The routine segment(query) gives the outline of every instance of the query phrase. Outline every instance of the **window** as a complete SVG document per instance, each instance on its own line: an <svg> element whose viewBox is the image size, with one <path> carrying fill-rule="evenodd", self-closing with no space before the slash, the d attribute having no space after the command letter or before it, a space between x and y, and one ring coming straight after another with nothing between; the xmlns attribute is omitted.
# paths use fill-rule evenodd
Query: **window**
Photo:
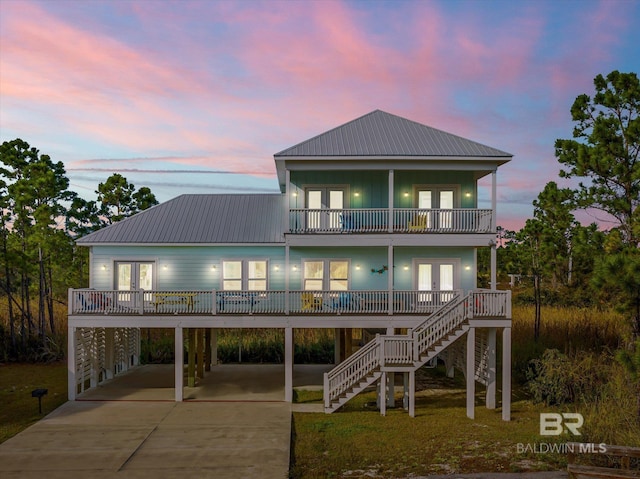
<svg viewBox="0 0 640 479"><path fill-rule="evenodd" d="M230 261L223 261L222 273L222 289L228 291L240 291L244 290L255 291L267 291L267 260L232 260Z"/></svg>
<svg viewBox="0 0 640 479"><path fill-rule="evenodd" d="M324 290L337 291L346 291L349 287L349 260L309 260L303 262L303 289L309 291L320 291Z"/></svg>

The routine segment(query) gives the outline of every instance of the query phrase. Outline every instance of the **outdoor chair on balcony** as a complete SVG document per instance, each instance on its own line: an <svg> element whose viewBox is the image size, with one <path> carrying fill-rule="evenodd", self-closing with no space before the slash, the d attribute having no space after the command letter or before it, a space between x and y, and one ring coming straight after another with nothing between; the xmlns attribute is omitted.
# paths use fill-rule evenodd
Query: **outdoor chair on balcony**
<svg viewBox="0 0 640 479"><path fill-rule="evenodd" d="M332 308L337 311L354 311L358 309L359 301L358 297L351 293L341 292L333 300Z"/></svg>
<svg viewBox="0 0 640 479"><path fill-rule="evenodd" d="M413 232L420 231L425 231L427 228L427 214L416 214L413 218L408 225L408 230Z"/></svg>
<svg viewBox="0 0 640 479"><path fill-rule="evenodd" d="M302 311L317 311L322 309L322 299L315 296L314 293L309 292L305 292L301 294L301 307Z"/></svg>

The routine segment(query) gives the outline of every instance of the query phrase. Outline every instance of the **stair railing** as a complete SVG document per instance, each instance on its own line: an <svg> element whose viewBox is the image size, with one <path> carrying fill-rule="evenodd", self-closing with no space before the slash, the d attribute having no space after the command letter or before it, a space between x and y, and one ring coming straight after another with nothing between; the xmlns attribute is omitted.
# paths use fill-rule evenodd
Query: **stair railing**
<svg viewBox="0 0 640 479"><path fill-rule="evenodd" d="M357 352L328 372L324 376L325 391L330 391L325 397L325 406L329 407L331 402L338 398L355 384L363 379L380 367L380 336L376 334L376 338L368 343Z"/></svg>

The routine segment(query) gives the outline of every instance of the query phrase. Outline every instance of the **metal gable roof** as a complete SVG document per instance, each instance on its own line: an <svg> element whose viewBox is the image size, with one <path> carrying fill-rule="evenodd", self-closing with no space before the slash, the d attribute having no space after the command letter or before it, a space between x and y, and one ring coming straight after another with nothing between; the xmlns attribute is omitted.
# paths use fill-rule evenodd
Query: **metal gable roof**
<svg viewBox="0 0 640 479"><path fill-rule="evenodd" d="M376 110L370 113L275 154L276 159L291 157L377 157L502 157L512 158L512 154L427 126L380 110Z"/></svg>
<svg viewBox="0 0 640 479"><path fill-rule="evenodd" d="M97 231L77 240L77 244L89 246L93 244L189 244L284 243L283 226L284 196L279 194L258 194L232 195L202 194L200 195L182 195Z"/></svg>

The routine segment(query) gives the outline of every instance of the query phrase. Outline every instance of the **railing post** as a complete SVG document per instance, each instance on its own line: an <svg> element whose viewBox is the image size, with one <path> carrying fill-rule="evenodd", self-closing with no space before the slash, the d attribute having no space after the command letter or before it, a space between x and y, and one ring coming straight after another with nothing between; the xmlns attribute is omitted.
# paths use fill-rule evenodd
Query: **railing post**
<svg viewBox="0 0 640 479"><path fill-rule="evenodd" d="M144 291L142 290L138 290L133 293L135 293L137 297L137 301L139 302L139 311L140 315L144 315Z"/></svg>
<svg viewBox="0 0 640 479"><path fill-rule="evenodd" d="M212 315L216 315L217 313L217 302L216 291L215 289L211 291L212 293Z"/></svg>
<svg viewBox="0 0 640 479"><path fill-rule="evenodd" d="M512 291L507 289L506 294L506 318L510 319L512 316Z"/></svg>

